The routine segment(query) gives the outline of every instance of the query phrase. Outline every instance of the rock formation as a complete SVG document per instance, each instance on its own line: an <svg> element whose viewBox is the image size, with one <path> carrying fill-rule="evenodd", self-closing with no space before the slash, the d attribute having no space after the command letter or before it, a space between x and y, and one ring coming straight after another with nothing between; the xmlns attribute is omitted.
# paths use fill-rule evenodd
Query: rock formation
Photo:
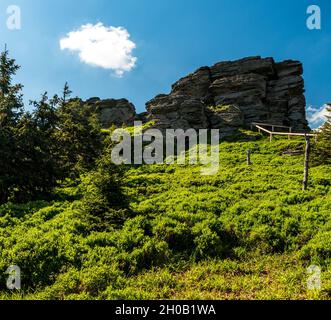
<svg viewBox="0 0 331 320"><path fill-rule="evenodd" d="M95 107L97 112L99 116L100 121L103 127L108 128L114 125L120 127L123 125L133 125L136 115L135 106L126 99L112 99L102 100L99 98L91 98L85 102L87 105Z"/></svg>
<svg viewBox="0 0 331 320"><path fill-rule="evenodd" d="M289 60L277 64L272 58L251 57L240 60L216 63L213 67L203 67L176 82L172 87L170 94L163 94L157 96L146 104L147 113L137 116L131 103L126 100L99 100L91 101L99 107L102 123L106 126L112 125L132 124L133 119L142 119L146 121L155 120L155 127L162 129L171 128L189 129L211 128L220 129L224 133L230 132L240 127L249 126L253 122L262 122L271 124L292 126L295 130L300 131L308 129L305 110L306 104L304 93L303 68L301 62Z"/></svg>
<svg viewBox="0 0 331 320"><path fill-rule="evenodd" d="M305 109L306 105L304 94L304 82L302 76L303 70L301 62L291 60L277 63L272 58L250 57L241 60L218 63L211 67L204 67L199 69L193 74L181 79L172 86L172 92L168 95L160 95L147 103L147 110L149 114L149 118L155 120L158 126L176 128L203 128L207 127L220 129L225 132L232 128L236 128L244 125L248 126L253 122L264 122L272 124L293 126L295 130L307 130L307 125Z"/></svg>

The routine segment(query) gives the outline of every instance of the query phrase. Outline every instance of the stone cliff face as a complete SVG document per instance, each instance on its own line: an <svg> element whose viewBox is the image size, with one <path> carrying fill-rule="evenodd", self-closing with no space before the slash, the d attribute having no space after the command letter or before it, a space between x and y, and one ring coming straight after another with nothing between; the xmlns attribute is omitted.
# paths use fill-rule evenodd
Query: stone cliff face
<svg viewBox="0 0 331 320"><path fill-rule="evenodd" d="M165 128L217 128L225 132L231 129L245 125L249 125L253 122L263 122L272 124L293 126L295 130L304 130L308 128L305 111L306 103L304 93L304 82L302 76L303 70L301 62L291 60L277 63L271 58L251 57L240 60L227 62L221 62L211 67L202 67L192 74L181 79L172 86L171 94L158 96L147 103L147 110L149 114L149 119L156 121L158 127Z"/></svg>
<svg viewBox="0 0 331 320"><path fill-rule="evenodd" d="M101 121L104 126L130 124L135 120L155 121L155 127L162 129L214 128L219 129L224 133L230 132L239 127L248 126L253 122L262 122L271 124L292 126L296 131L302 131L308 128L305 109L306 105L304 93L303 68L301 62L289 60L277 64L272 58L251 57L240 60L216 63L213 67L204 67L176 82L172 87L170 94L163 94L157 96L146 104L147 113L136 115L134 106L128 100L110 100L90 99L90 103L95 104L100 112Z"/></svg>

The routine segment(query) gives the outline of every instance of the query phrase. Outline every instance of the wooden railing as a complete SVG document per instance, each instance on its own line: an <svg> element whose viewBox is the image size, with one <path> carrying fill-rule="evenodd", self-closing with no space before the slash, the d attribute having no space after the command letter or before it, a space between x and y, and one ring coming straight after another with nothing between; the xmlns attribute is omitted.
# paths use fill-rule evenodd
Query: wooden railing
<svg viewBox="0 0 331 320"><path fill-rule="evenodd" d="M275 130L275 128L282 128L289 129L289 133L290 131L291 133L293 128L289 126L280 125L276 125L265 123L261 123L253 122L251 125L251 127L259 125L257 126L263 126L272 128L272 132L276 131Z"/></svg>
<svg viewBox="0 0 331 320"><path fill-rule="evenodd" d="M315 137L316 139L317 135L316 134L300 133L295 133L293 132L293 128L288 126L276 125L263 123L259 123L253 122L251 125L252 130L254 126L258 129L259 132L264 132L270 135L270 141L272 141L274 135L287 136L290 140L292 136L310 137ZM281 128L290 130L287 132L279 132L274 130L278 128ZM265 128L263 127L267 127L271 128L271 131Z"/></svg>

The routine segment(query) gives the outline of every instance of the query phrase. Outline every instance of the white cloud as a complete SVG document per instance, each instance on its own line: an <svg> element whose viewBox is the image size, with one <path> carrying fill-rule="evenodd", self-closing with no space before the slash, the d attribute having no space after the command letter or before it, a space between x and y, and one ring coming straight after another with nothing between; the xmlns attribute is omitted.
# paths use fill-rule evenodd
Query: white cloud
<svg viewBox="0 0 331 320"><path fill-rule="evenodd" d="M137 58L133 56L132 51L136 48L136 44L130 40L130 35L126 29L122 27L109 27L105 26L101 23L94 24L96 25L90 24L82 25L79 29L69 32L66 36L60 40L60 46L61 50L67 50L78 53L80 60L88 65L100 67L106 69L113 70L117 76L121 77L125 72L129 72L136 66Z"/></svg>
<svg viewBox="0 0 331 320"><path fill-rule="evenodd" d="M315 108L311 106L309 106L307 110L308 112L308 120L310 124L313 128L324 124L327 119L326 117L329 115L330 115L327 109L328 107L329 106L325 105L320 108Z"/></svg>

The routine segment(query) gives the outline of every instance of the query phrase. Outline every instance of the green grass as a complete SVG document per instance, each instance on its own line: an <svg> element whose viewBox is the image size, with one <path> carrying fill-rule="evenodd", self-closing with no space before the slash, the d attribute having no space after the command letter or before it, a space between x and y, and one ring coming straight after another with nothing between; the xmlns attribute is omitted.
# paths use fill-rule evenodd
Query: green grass
<svg viewBox="0 0 331 320"><path fill-rule="evenodd" d="M155 125L155 121L150 121L145 123L141 126L123 127L123 129L131 135L133 136L136 130L139 132L146 130L154 126ZM111 133L117 128L111 128L109 129L101 129L102 133L106 134L106 135Z"/></svg>
<svg viewBox="0 0 331 320"><path fill-rule="evenodd" d="M331 287L331 269L324 271L323 281L324 291L307 291L307 277L306 270L301 261L293 255L281 255L249 256L241 261L227 259L223 260L212 260L190 265L179 271L169 267L150 271L130 279L124 289L107 292L105 298L112 299L155 299L203 300L216 299L220 300L239 299L243 300L260 299L274 300L279 299L328 299L331 292L324 288Z"/></svg>
<svg viewBox="0 0 331 320"><path fill-rule="evenodd" d="M271 144L266 139L244 142L222 142L220 146L220 169L217 175L202 177L199 166L157 165L152 166L142 165L128 168L123 179L123 191L129 205L130 217L121 225L112 224L100 231L91 230L79 196L79 189L66 188L58 191L62 200L52 203L38 202L20 206L8 205L0 207L0 270L5 271L9 265L19 265L22 269L23 293L10 294L4 287L6 276L0 276L0 298L5 299L331 299L331 278L330 271L331 247L331 174L330 165L311 167L309 189L301 192L301 183L303 176L303 156L284 155L283 150L303 148L303 141L299 139L291 140L276 138ZM318 264L322 270L322 290L310 292L307 288L307 267L312 264ZM246 166L246 149L251 149L252 166Z"/></svg>

